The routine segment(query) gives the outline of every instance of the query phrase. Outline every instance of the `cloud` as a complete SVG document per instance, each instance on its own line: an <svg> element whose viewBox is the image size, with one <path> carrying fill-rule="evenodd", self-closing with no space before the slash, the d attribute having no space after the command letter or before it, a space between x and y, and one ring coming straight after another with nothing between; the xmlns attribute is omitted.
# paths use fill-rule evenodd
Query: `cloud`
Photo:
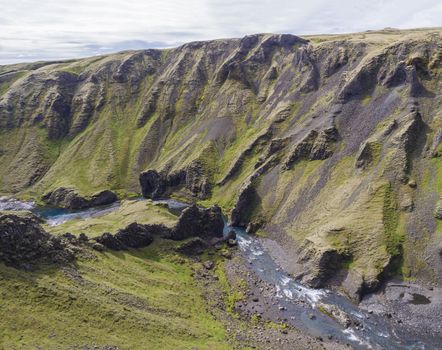
<svg viewBox="0 0 442 350"><path fill-rule="evenodd" d="M436 0L407 1L393 0L339 0L333 1L323 0L176 0L72 0L0 0L0 64L41 59L57 59L87 56L127 49L133 49L175 46L188 41L240 36L260 32L287 32L295 34L308 34L361 31L386 27L396 27L401 28L439 26L442 16L442 5Z"/></svg>

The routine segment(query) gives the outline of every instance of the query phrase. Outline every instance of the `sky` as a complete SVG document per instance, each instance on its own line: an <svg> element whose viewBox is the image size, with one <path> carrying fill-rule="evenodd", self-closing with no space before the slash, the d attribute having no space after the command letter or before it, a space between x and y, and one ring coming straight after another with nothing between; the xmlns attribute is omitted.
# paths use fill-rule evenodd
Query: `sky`
<svg viewBox="0 0 442 350"><path fill-rule="evenodd" d="M402 28L433 27L442 25L442 1L436 0L232 0L0 0L0 65L27 61L64 59L91 56L129 49L158 48L173 47L191 41L244 36L255 33L289 33L299 35L355 32L380 29L387 27Z"/></svg>

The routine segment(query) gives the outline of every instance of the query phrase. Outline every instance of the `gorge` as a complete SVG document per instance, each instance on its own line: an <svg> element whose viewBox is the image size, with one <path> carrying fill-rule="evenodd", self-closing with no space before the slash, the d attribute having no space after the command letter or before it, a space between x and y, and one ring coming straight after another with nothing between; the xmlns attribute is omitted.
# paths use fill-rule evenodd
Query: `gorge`
<svg viewBox="0 0 442 350"><path fill-rule="evenodd" d="M402 31L393 29L342 35L297 36L286 34L258 34L242 38L189 43L175 49L131 51L76 60L0 66L0 193L13 199L0 199L2 213L29 210L45 218L42 228L56 237L68 232L77 238L81 232L94 239L105 233L116 234L133 222L143 225L163 225L176 241L190 240L195 247L200 245L202 259L210 261L211 244L204 222L213 222L205 216L175 231L176 214L167 210L171 199L204 207L218 205L236 231L240 252L229 253L224 246L219 253L234 256L215 268L216 273L238 260L257 277L250 289L264 293L268 282L285 301L260 296L252 311L254 296L230 289L230 311L262 326L263 319L298 329L312 336L311 348L351 345L356 348L437 349L442 342L440 319L442 307L442 219L441 148L442 134L441 95L442 41L440 28ZM292 305L290 299L299 288L320 298L299 297L307 306ZM278 303L274 312L259 311L261 299ZM160 233L158 253L172 237ZM226 283L224 274L207 283ZM192 236L200 236L202 242L192 242ZM291 287L284 297L283 285ZM255 339L256 346L266 348Z"/></svg>

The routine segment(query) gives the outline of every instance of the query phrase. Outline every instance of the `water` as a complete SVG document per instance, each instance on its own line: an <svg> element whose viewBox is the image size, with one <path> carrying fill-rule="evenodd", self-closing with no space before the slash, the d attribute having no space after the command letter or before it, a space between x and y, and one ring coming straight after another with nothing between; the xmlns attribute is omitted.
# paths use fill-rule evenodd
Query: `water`
<svg viewBox="0 0 442 350"><path fill-rule="evenodd" d="M240 250L245 258L251 263L250 267L260 279L275 286L280 305L284 307L289 324L299 329L303 329L314 336L328 337L330 336L344 343L348 343L357 349L438 349L436 340L433 345L430 339L425 339L425 344L422 340L414 338L403 326L394 324L386 317L369 313L359 308L344 297L336 293L322 289L314 289L304 286L281 270L271 257L262 247L258 240L251 237L241 228L231 227L226 226L225 232L235 229ZM346 329L343 321L350 320L352 325Z"/></svg>
<svg viewBox="0 0 442 350"><path fill-rule="evenodd" d="M16 211L27 210L31 210L35 208L35 202L31 201L20 201L16 199L8 197L4 196L0 197L0 211Z"/></svg>
<svg viewBox="0 0 442 350"><path fill-rule="evenodd" d="M32 210L35 214L41 217L46 220L47 224L51 226L56 226L72 220L79 219L85 219L95 217L99 217L107 214L114 211L119 208L120 204L118 201L110 205L103 206L81 210L72 210L60 208L46 207L38 207Z"/></svg>
<svg viewBox="0 0 442 350"><path fill-rule="evenodd" d="M355 349L423 349L423 350L440 348L436 340L428 338L424 340L417 339L402 325L396 324L385 316L370 314L359 308L344 297L336 293L322 289L312 289L301 284L280 269L273 259L263 248L258 240L248 235L243 229L236 227L230 227L226 224L224 229L225 235L232 229L236 232L239 248L244 258L250 263L250 267L257 277L275 287L276 296L279 300L279 305L283 307L288 323L297 328L305 331L312 335L325 338L330 337L352 345ZM69 220L101 216L115 210L119 207L119 203L108 206L76 211L56 208L37 208L29 202L21 202L9 199L0 201L0 209L7 203L12 210L24 210L19 208L27 208L46 220L51 225L58 225ZM166 204L172 212L178 213L189 205L175 200L161 200L155 202ZM417 295L412 295L418 304L428 302ZM352 326L346 327L347 321Z"/></svg>

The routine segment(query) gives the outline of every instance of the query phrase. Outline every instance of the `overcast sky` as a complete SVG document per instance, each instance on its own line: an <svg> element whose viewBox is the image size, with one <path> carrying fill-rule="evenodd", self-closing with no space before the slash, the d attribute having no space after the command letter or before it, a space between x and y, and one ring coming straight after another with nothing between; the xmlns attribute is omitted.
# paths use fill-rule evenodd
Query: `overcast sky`
<svg viewBox="0 0 442 350"><path fill-rule="evenodd" d="M442 26L442 1L436 0L242 0L0 0L0 64L40 60L47 60L89 56L128 49L172 47L190 41L229 37L239 37L248 34L264 32L302 34L336 33L362 31L387 27L404 28Z"/></svg>

